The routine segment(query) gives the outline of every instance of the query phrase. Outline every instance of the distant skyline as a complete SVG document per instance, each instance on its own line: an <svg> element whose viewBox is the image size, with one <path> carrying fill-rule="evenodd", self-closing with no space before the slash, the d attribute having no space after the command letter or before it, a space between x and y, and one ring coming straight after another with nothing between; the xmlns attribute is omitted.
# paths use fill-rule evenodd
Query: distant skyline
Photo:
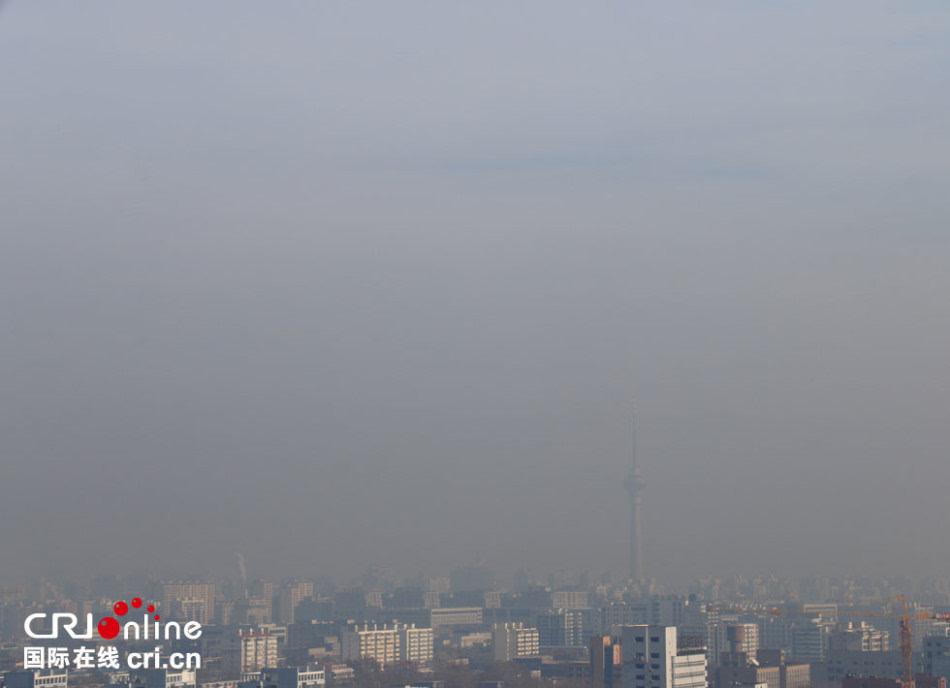
<svg viewBox="0 0 950 688"><path fill-rule="evenodd" d="M485 3L126 3L115 0L35 3L13 0L0 13L0 291L4 301L0 359L0 581L138 570L206 575L232 569L242 553L253 576L265 561L290 575L346 576L377 564L402 577L467 564L477 555L496 571L628 569L630 417L636 405L639 461L645 481L642 524L646 574L680 585L697 576L756 571L939 575L950 566L946 521L950 324L950 9L944 3L760 3L579 5L565 2Z"/></svg>
<svg viewBox="0 0 950 688"><path fill-rule="evenodd" d="M924 577L917 579L905 576L878 577L857 571L841 575L830 575L820 572L791 576L769 571L745 572L719 576L699 576L680 583L650 579L643 585L633 584L624 572L560 570L546 571L534 570L500 571L478 565L491 571L494 584L488 589L517 595L524 592L524 584L535 590L546 588L551 591L584 590L592 593L602 585L609 591L625 590L628 596L696 596L699 600L738 599L761 603L782 598L787 602L827 599L849 600L859 606L855 599L875 596L885 603L892 603L895 592L899 592L919 603L942 605L950 586L950 575ZM31 598L36 592L52 586L67 594L93 597L142 589L150 585L179 582L211 582L218 586L217 591L225 597L242 595L241 577L237 569L224 570L202 573L179 571L166 571L160 574L142 570L123 575L105 573L86 579L66 576L42 577L17 582L17 588L7 588L21 597ZM264 582L279 586L292 582L306 581L313 584L317 595L360 589L388 592L412 589L437 589L469 565L461 565L450 570L422 571L403 577L390 570L371 567L336 578L299 572L288 576L266 565L248 576L246 587L253 588L256 583Z"/></svg>

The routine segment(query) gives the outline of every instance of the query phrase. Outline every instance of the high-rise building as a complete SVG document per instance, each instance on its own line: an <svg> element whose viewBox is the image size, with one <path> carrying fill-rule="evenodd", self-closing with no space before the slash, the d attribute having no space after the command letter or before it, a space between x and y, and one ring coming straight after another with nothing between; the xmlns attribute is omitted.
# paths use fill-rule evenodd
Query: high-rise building
<svg viewBox="0 0 950 688"><path fill-rule="evenodd" d="M825 661L828 651L828 639L835 623L820 616L806 622L795 624L790 632L792 641L791 654L796 661L810 663L816 663Z"/></svg>
<svg viewBox="0 0 950 688"><path fill-rule="evenodd" d="M363 659L371 659L383 667L399 662L406 662L423 665L430 663L434 655L434 637L432 628L418 628L413 625L396 624L392 627L366 624L350 626L343 631L341 642L342 661L353 661Z"/></svg>
<svg viewBox="0 0 950 688"><path fill-rule="evenodd" d="M811 688L811 665L806 663L786 663L785 658L785 652L779 649L760 649L756 654L756 665L760 668L769 668L778 667L780 672L780 688Z"/></svg>
<svg viewBox="0 0 950 688"><path fill-rule="evenodd" d="M275 585L273 582L260 579L253 581L250 590L250 597L258 597L270 600L272 600L275 594Z"/></svg>
<svg viewBox="0 0 950 688"><path fill-rule="evenodd" d="M791 637L794 620L789 618L770 614L762 616L758 621L759 633L759 647L763 649L781 650L787 654L791 653L792 642Z"/></svg>
<svg viewBox="0 0 950 688"><path fill-rule="evenodd" d="M925 673L935 677L942 677L950 679L950 632L944 630L943 634L927 636L922 639L923 655L924 659L923 668Z"/></svg>
<svg viewBox="0 0 950 688"><path fill-rule="evenodd" d="M250 672L257 672L263 669L276 666L278 658L278 638L264 629L234 631L220 627L203 628L201 643L202 655L209 657L220 657L222 672L227 676L235 678Z"/></svg>
<svg viewBox="0 0 950 688"><path fill-rule="evenodd" d="M616 637L598 635L592 638L590 644L591 688L622 688L622 665L623 659L621 639Z"/></svg>
<svg viewBox="0 0 950 688"><path fill-rule="evenodd" d="M294 622L294 613L297 605L305 599L313 597L313 583L309 581L295 581L281 586L278 596L278 622L284 624L290 624Z"/></svg>
<svg viewBox="0 0 950 688"><path fill-rule="evenodd" d="M728 653L743 653L754 660L757 651L761 646L759 642L759 624L747 621L741 621L739 615L720 615L708 628L709 656L711 665L718 665L726 661L736 664L736 658L723 660Z"/></svg>
<svg viewBox="0 0 950 688"><path fill-rule="evenodd" d="M545 612L536 616L536 625L539 633L541 647L553 647L586 646L590 636L590 610L564 609L558 609Z"/></svg>
<svg viewBox="0 0 950 688"><path fill-rule="evenodd" d="M240 632L236 635L237 640L235 650L233 664L239 664L241 673L245 673L259 671L265 668L272 667L277 664L278 644L277 637L266 631L249 631L245 633ZM226 658L222 657L222 665Z"/></svg>
<svg viewBox="0 0 950 688"><path fill-rule="evenodd" d="M215 618L215 585L211 583L174 582L163 584L163 609L165 614L175 619L199 621L203 626L213 622Z"/></svg>
<svg viewBox="0 0 950 688"><path fill-rule="evenodd" d="M235 624L257 626L272 623L273 601L271 598L259 597L252 596L247 598L236 601L231 614L231 622ZM222 618L221 622L223 625L224 621Z"/></svg>
<svg viewBox="0 0 950 688"><path fill-rule="evenodd" d="M830 633L828 639L829 651L842 650L869 652L880 652L889 650L889 633L875 628L863 621L858 624L847 622L838 625L836 629Z"/></svg>
<svg viewBox="0 0 950 688"><path fill-rule="evenodd" d="M722 653L722 664L715 669L713 682L714 688L733 688L738 685L745 686L761 686L765 688L809 688L811 684L811 664L787 664L782 650L759 649L753 656L743 651L742 639L737 637L744 629L740 626L732 626L732 650Z"/></svg>
<svg viewBox="0 0 950 688"><path fill-rule="evenodd" d="M886 678L900 680L903 675L903 662L900 650L868 652L849 650L830 650L823 664L824 668L824 676L819 675L815 678L829 682L837 683L847 676L858 676Z"/></svg>
<svg viewBox="0 0 950 688"><path fill-rule="evenodd" d="M746 663L746 659L754 659L759 649L759 628L757 623L731 623L720 625L717 629L717 647L726 649L720 651L719 658L717 663L734 665Z"/></svg>
<svg viewBox="0 0 950 688"><path fill-rule="evenodd" d="M624 626L622 630L623 664L623 688L708 688L705 648L697 640L684 637L680 643L676 627L648 625Z"/></svg>
<svg viewBox="0 0 950 688"><path fill-rule="evenodd" d="M400 641L399 657L401 662L420 665L428 665L434 659L434 632L432 628L418 628L413 625L404 625L399 627Z"/></svg>
<svg viewBox="0 0 950 688"><path fill-rule="evenodd" d="M652 625L675 626L679 629L687 622L686 613L689 601L679 596L671 595L669 596L654 596L648 599L647 603L648 623Z"/></svg>
<svg viewBox="0 0 950 688"><path fill-rule="evenodd" d="M620 635L620 626L644 624L649 623L647 605L643 603L631 604L623 603L613 603L594 610L592 617L592 633L606 636L613 635Z"/></svg>
<svg viewBox="0 0 950 688"><path fill-rule="evenodd" d="M560 609L590 609L589 594L587 591L556 591L552 593L552 607Z"/></svg>
<svg viewBox="0 0 950 688"><path fill-rule="evenodd" d="M540 638L538 628L525 628L522 622L510 622L508 623L498 623L493 626L492 637L493 654L495 661L507 662L519 658L540 656Z"/></svg>
<svg viewBox="0 0 950 688"><path fill-rule="evenodd" d="M482 624L483 620L483 609L480 607L443 607L427 610L432 628L440 628L448 626L464 626L469 625L476 626Z"/></svg>

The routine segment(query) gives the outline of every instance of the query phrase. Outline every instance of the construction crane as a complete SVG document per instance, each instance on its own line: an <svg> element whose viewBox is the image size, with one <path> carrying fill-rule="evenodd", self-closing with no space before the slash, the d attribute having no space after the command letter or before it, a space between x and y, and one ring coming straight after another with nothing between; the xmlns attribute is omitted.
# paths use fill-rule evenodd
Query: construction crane
<svg viewBox="0 0 950 688"><path fill-rule="evenodd" d="M923 612L913 613L908 613L908 602L905 595L899 594L890 601L902 603L902 614L869 612L837 611L834 613L839 616L866 617L897 619L900 623L900 647L902 666L902 680L905 688L910 688L913 684L913 645L912 630L910 622L914 620L950 620L950 613L927 613ZM820 612L791 609L773 608L755 608L710 606L710 611L717 611L731 613L765 613L773 615L813 615Z"/></svg>
<svg viewBox="0 0 950 688"><path fill-rule="evenodd" d="M904 687L912 685L913 676L912 671L912 659L913 645L912 632L910 624L910 619L915 618L926 618L922 617L909 616L907 612L907 600L906 595L900 594L893 598L893 601L900 601L902 604L902 609L903 613L899 616L900 620L900 648L902 661L903 677Z"/></svg>

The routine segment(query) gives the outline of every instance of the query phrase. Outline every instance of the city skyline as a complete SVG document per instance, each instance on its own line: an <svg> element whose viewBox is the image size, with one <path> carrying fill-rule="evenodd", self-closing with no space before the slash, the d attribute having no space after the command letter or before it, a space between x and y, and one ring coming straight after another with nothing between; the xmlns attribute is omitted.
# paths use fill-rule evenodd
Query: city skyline
<svg viewBox="0 0 950 688"><path fill-rule="evenodd" d="M950 675L950 579L924 582L914 591L901 582L862 577L841 579L813 575L796 583L777 576L693 581L689 596L648 591L631 579L615 582L549 581L541 586L521 575L508 590L481 564L454 569L450 576L421 579L394 588L379 579L332 590L305 580L254 580L235 588L232 582L165 580L96 582L92 588L59 587L37 579L24 590L0 590L0 673L7 688L66 688L70 685L136 688L322 688L330 685L369 688L394 681L423 688L455 687L498 677L539 688L673 688L728 688L750 684L768 688L856 688L863 683L888 688L940 688ZM78 635L79 647L43 648L43 640L61 643L66 621L83 617L91 630L97 617L100 638ZM133 614L139 608L155 614L154 634L145 634ZM144 655L166 664L140 666Z"/></svg>

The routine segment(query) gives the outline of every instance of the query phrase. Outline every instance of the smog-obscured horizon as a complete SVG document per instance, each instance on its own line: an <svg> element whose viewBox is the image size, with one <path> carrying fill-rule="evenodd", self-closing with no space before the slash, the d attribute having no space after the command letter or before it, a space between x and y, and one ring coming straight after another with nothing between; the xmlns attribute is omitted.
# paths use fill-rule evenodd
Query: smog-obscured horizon
<svg viewBox="0 0 950 688"><path fill-rule="evenodd" d="M481 561L494 569L626 571L631 507L622 483L632 460L632 417L636 413L646 576L681 582L699 575L767 571L926 576L945 570L950 327L948 245L950 9L942 4L716 2L716 6L438 3L266 4L217 0L194 3L6 3L0 16L0 208L0 290L4 295L0 580L145 570L177 576L232 572L240 552L252 577L275 565L283 575L349 576L376 565L406 576Z"/></svg>

